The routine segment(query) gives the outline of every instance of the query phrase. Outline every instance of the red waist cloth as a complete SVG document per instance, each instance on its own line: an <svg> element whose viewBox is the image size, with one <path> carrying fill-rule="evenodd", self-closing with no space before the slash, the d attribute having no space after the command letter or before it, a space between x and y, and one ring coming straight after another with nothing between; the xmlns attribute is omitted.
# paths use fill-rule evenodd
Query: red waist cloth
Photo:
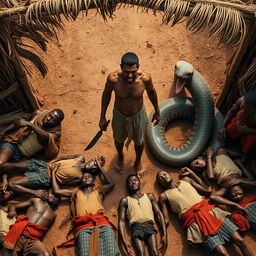
<svg viewBox="0 0 256 256"><path fill-rule="evenodd" d="M18 240L21 235L24 235L34 240L39 240L47 229L47 228L29 222L27 216L19 216L16 221L15 224L10 226L10 230L9 231L5 237L4 242L4 247L8 249L13 249L15 246Z"/></svg>
<svg viewBox="0 0 256 256"><path fill-rule="evenodd" d="M238 226L241 231L245 231L250 229L250 225L246 217L238 211L233 211L231 217L233 222ZM251 195L246 197L245 197L242 202L238 203L242 206L245 207L250 204L255 203L256 203L256 197L255 195Z"/></svg>
<svg viewBox="0 0 256 256"><path fill-rule="evenodd" d="M80 217L74 217L73 219L74 227L74 231L76 235L83 229L86 228L96 227L104 225L106 225L114 227L112 223L108 221L108 219L106 216L98 214L87 214ZM71 246L75 244L75 238L72 238L72 239L56 247L59 248L64 248L68 246Z"/></svg>
<svg viewBox="0 0 256 256"><path fill-rule="evenodd" d="M242 149L244 153L248 153L251 149L256 149L256 135L254 134L240 134L237 128L237 122L239 122L251 128L256 128L256 122L253 122L246 119L243 114L239 112L239 113L234 116L229 123L226 128L227 130L228 136L234 139L240 138L241 146L242 144Z"/></svg>
<svg viewBox="0 0 256 256"><path fill-rule="evenodd" d="M194 222L196 222L204 236L213 235L217 233L221 226L222 226L223 222L208 212L211 210L216 207L214 205L210 205L206 200L202 200L202 201L194 205L187 211L181 215L180 220L183 226L183 228L188 229L190 225Z"/></svg>

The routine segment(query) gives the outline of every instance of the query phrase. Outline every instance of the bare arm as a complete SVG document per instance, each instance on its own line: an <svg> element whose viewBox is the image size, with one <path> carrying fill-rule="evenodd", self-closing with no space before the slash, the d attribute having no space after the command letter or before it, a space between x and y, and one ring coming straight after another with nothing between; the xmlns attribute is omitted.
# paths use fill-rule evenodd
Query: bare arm
<svg viewBox="0 0 256 256"><path fill-rule="evenodd" d="M18 209L27 208L33 204L33 199L29 199L29 200L16 204L8 204L8 218L12 218L16 216L17 214L16 210Z"/></svg>
<svg viewBox="0 0 256 256"><path fill-rule="evenodd" d="M126 212L128 205L128 203L127 198L122 198L119 203L118 210L118 226L119 236L124 247L124 249L126 253L126 255L134 255L134 253L132 249L130 244L129 244L125 238L125 220Z"/></svg>
<svg viewBox="0 0 256 256"><path fill-rule="evenodd" d="M104 90L102 95L101 104L101 112L99 125L100 129L105 130L106 130L107 127L106 112L111 99L111 93L112 95L114 80L112 72L108 77L106 82Z"/></svg>
<svg viewBox="0 0 256 256"><path fill-rule="evenodd" d="M167 207L167 200L168 200L165 193L161 193L159 197L158 205L159 203L159 205L164 218L165 224L168 228L169 224L169 215Z"/></svg>
<svg viewBox="0 0 256 256"><path fill-rule="evenodd" d="M161 229L161 248L158 250L161 251L162 255L165 255L167 248L168 244L167 243L167 237L166 226L163 215L159 207L153 194L148 194L148 196L152 204L153 210L158 222Z"/></svg>
<svg viewBox="0 0 256 256"><path fill-rule="evenodd" d="M182 168L180 172L180 176L183 178L181 179L189 183L200 193L206 194L210 194L212 191L211 187L207 186L202 180L202 179L197 176L192 170L187 167L183 168ZM191 176L191 178L189 177L186 176Z"/></svg>
<svg viewBox="0 0 256 256"><path fill-rule="evenodd" d="M106 194L110 192L114 187L115 184L113 180L109 174L105 172L101 164L102 163L98 157L96 160L97 164L102 176L103 176L103 177L105 184L102 185L102 189L104 194Z"/></svg>
<svg viewBox="0 0 256 256"><path fill-rule="evenodd" d="M150 75L146 75L148 76L144 79L144 83L146 87L147 94L151 102L154 107L155 111L152 121L154 125L158 124L158 123L160 120L160 112L158 102L157 94L152 82L152 79Z"/></svg>
<svg viewBox="0 0 256 256"><path fill-rule="evenodd" d="M212 148L209 147L207 150L207 175L210 180L213 180L214 179L214 175L212 161L213 152Z"/></svg>
<svg viewBox="0 0 256 256"><path fill-rule="evenodd" d="M56 172L59 166L58 163L57 166L56 164L52 170L52 187L54 194L65 197L71 197L73 193L73 191L72 190L64 189L60 189L60 188L57 182L56 177Z"/></svg>

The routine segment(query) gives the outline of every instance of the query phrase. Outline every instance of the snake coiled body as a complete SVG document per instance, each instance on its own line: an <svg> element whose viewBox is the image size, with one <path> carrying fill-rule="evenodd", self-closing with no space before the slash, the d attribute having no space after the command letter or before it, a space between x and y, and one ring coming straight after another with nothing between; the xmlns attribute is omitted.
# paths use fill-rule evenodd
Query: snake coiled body
<svg viewBox="0 0 256 256"><path fill-rule="evenodd" d="M214 149L216 151L220 146L216 139L218 130L222 122L223 118L220 112L216 108L215 115L214 112L214 104L212 95L209 87L207 83L200 73L193 69L193 74L186 86L191 94L192 98L178 97L171 98L161 104L160 107L161 120L157 126L153 126L151 122L146 129L146 137L149 147L157 159L158 158L163 163L174 166L183 166L190 162L201 154L211 140L211 145ZM179 147L172 147L167 141L165 137L165 131L168 124L173 120L179 118L183 118L194 119L193 128L190 137L186 143Z"/></svg>

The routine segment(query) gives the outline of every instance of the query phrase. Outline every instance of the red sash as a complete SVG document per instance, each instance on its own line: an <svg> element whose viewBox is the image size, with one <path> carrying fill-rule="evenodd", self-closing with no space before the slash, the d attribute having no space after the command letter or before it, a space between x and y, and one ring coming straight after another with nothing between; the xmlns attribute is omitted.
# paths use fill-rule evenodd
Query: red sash
<svg viewBox="0 0 256 256"><path fill-rule="evenodd" d="M246 217L238 211L234 211L231 216L232 220L232 222L236 224L240 229L241 231L245 231L250 229L250 225ZM246 197L245 197L242 202L238 203L242 206L245 207L250 204L255 203L256 203L256 197L255 195L251 195Z"/></svg>
<svg viewBox="0 0 256 256"><path fill-rule="evenodd" d="M21 235L25 235L34 240L39 240L47 229L47 228L29 222L27 216L19 216L16 221L15 224L10 226L10 230L9 231L5 237L4 242L4 247L8 249L13 249L15 246L18 240Z"/></svg>
<svg viewBox="0 0 256 256"><path fill-rule="evenodd" d="M217 233L221 226L222 226L223 222L208 212L211 210L216 207L214 205L210 205L206 200L202 200L202 201L194 205L187 211L181 215L180 220L183 226L183 228L188 229L190 225L194 222L195 222L199 225L200 231L205 235L203 236L213 235Z"/></svg>

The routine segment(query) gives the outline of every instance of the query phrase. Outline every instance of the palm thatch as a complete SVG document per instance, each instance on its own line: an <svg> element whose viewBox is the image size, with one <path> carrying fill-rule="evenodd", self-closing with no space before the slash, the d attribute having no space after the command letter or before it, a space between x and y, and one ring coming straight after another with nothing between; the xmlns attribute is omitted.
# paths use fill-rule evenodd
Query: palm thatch
<svg viewBox="0 0 256 256"><path fill-rule="evenodd" d="M200 33L207 30L210 36L218 36L221 43L237 46L243 41L247 32L247 27L246 20L255 20L256 5L247 4L237 0L231 1L207 0L45 0L33 1L0 0L0 55L2 68L0 72L0 91L4 91L17 82L17 71L22 78L18 82L24 85L25 91L25 95L31 87L25 77L25 72L29 72L24 59L31 61L38 69L44 77L48 69L39 56L37 50L27 41L32 40L40 49L45 50L49 39L53 39L58 40L58 31L63 29L62 19L75 20L81 11L87 16L89 9L95 8L104 20L112 18L117 7L125 7L136 6L146 12L152 9L154 13L160 12L162 16L162 23L173 26L178 23L186 21L187 28L195 33ZM245 87L244 83L251 83L250 77L252 73L248 73L241 83ZM30 106L16 106L11 110L24 109L28 109ZM3 99L0 98L1 104L11 97ZM8 110L5 106L2 110ZM10 96L14 97L13 92Z"/></svg>

